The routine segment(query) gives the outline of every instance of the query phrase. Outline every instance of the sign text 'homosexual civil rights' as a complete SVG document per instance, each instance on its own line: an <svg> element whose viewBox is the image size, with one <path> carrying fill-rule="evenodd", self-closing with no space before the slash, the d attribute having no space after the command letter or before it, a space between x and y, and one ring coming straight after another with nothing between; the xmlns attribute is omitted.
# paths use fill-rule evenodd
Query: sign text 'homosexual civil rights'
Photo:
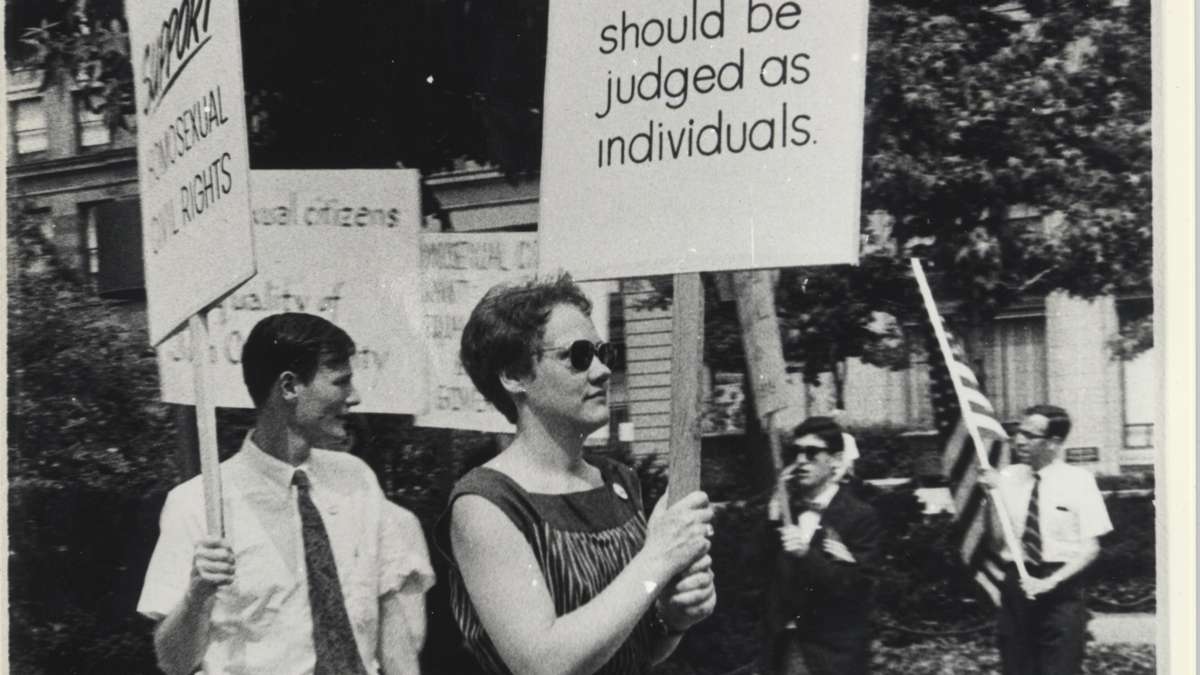
<svg viewBox="0 0 1200 675"><path fill-rule="evenodd" d="M238 4L236 0L142 0L127 3L137 113L138 159L149 333L152 344L157 344L180 325L254 274L253 238L249 210L249 166Z"/></svg>

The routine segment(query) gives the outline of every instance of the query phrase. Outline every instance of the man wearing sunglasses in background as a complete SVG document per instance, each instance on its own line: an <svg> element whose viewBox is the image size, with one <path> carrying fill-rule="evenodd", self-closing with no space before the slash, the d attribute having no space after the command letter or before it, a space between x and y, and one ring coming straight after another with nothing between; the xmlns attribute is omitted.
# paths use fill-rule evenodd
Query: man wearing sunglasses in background
<svg viewBox="0 0 1200 675"><path fill-rule="evenodd" d="M1047 404L1030 407L1011 441L1014 463L1000 471L985 470L979 482L991 493L999 489L1030 577L1022 583L1011 554L1004 542L996 508L992 510L992 542L1007 563L998 624L998 643L1005 675L1069 675L1081 672L1088 616L1081 575L1100 553L1099 538L1113 528L1093 475L1087 470L1064 463L1059 452L1071 428L1070 418L1064 409Z"/></svg>
<svg viewBox="0 0 1200 675"><path fill-rule="evenodd" d="M779 479L786 485L793 520L779 528L781 551L777 557L774 584L769 597L767 625L770 632L764 672L773 674L858 675L868 672L873 585L872 570L880 553L881 527L873 508L856 498L849 489L838 485L845 468L845 438L839 425L828 417L811 417L794 429L792 443L783 448L784 468ZM778 520L783 510L774 505L772 519Z"/></svg>

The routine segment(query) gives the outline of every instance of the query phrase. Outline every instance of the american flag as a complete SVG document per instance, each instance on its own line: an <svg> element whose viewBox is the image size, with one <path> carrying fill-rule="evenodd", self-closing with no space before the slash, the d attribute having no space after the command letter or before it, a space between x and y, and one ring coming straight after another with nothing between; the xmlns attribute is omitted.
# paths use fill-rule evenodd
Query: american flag
<svg viewBox="0 0 1200 675"><path fill-rule="evenodd" d="M968 425L974 425L983 444L988 447L988 457L991 467L1000 468L1009 464L1010 456L1006 431L994 416L994 411L967 362L960 344L950 332L945 331L951 353L944 355L930 329L928 348L930 368L930 387L935 422L943 450L943 473L947 476L955 507L955 514L951 536L962 560L975 580L995 604L999 606L999 587L1004 575L1000 560L986 540L989 504L983 489L977 482L979 461ZM969 406L964 413L959 404L959 392ZM941 322L941 317L933 314L931 320ZM951 377L958 381L958 393Z"/></svg>

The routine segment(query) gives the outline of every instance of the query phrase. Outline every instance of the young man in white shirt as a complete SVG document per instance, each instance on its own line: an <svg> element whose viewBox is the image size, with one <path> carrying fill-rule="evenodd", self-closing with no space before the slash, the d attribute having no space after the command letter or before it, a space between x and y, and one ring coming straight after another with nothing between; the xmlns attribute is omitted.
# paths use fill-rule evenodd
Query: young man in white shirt
<svg viewBox="0 0 1200 675"><path fill-rule="evenodd" d="M1007 563L998 622L998 643L1005 675L1068 675L1081 672L1088 615L1081 575L1100 553L1099 538L1113 528L1094 478L1088 470L1066 464L1059 455L1072 426L1068 413L1058 406L1040 405L1028 408L1018 430L1011 436L1014 463L1000 471L990 470L981 473L980 482L991 494L999 490L1029 575L1024 581L1018 576L1014 554L1004 543L997 510L992 508L992 542Z"/></svg>
<svg viewBox="0 0 1200 675"><path fill-rule="evenodd" d="M288 312L260 320L246 339L242 354L243 376L257 409L256 423L239 452L221 464L225 537L206 535L203 488L199 476L176 487L168 496L160 519L160 537L147 572L138 611L156 621L155 645L160 667L168 673L265 673L294 674L416 673L424 629L423 594L434 582L422 530L414 515L387 501L368 465L348 453L322 449L347 445L347 414L359 401L349 360L356 346L346 333L322 317Z"/></svg>

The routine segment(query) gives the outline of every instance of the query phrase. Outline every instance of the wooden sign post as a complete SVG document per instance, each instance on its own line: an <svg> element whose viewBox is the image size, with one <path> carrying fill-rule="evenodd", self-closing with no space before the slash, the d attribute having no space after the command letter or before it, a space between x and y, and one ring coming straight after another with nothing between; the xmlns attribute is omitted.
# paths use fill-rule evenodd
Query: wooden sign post
<svg viewBox="0 0 1200 675"><path fill-rule="evenodd" d="M196 372L196 412L209 534L223 533L217 460L215 417L204 375L208 371L209 339L205 315L209 307L255 274L252 220L249 199L248 137L238 2L191 2L187 0L144 0L126 3L136 103L137 146L148 329L151 345L157 346L188 323Z"/></svg>
<svg viewBox="0 0 1200 675"><path fill-rule="evenodd" d="M189 325L193 356L195 392L195 405L200 463L204 490L207 531L209 535L225 536L222 504L222 495L216 427L215 409L210 400L211 387L209 383L211 368L208 362L209 348L209 333L207 325L207 311L189 318Z"/></svg>
<svg viewBox="0 0 1200 675"><path fill-rule="evenodd" d="M700 273L682 273L673 275L674 286L671 372L672 391L671 406L671 434L669 444L670 462L668 471L671 503L700 488L700 451L701 447L700 416L702 396L704 319L704 292Z"/></svg>

